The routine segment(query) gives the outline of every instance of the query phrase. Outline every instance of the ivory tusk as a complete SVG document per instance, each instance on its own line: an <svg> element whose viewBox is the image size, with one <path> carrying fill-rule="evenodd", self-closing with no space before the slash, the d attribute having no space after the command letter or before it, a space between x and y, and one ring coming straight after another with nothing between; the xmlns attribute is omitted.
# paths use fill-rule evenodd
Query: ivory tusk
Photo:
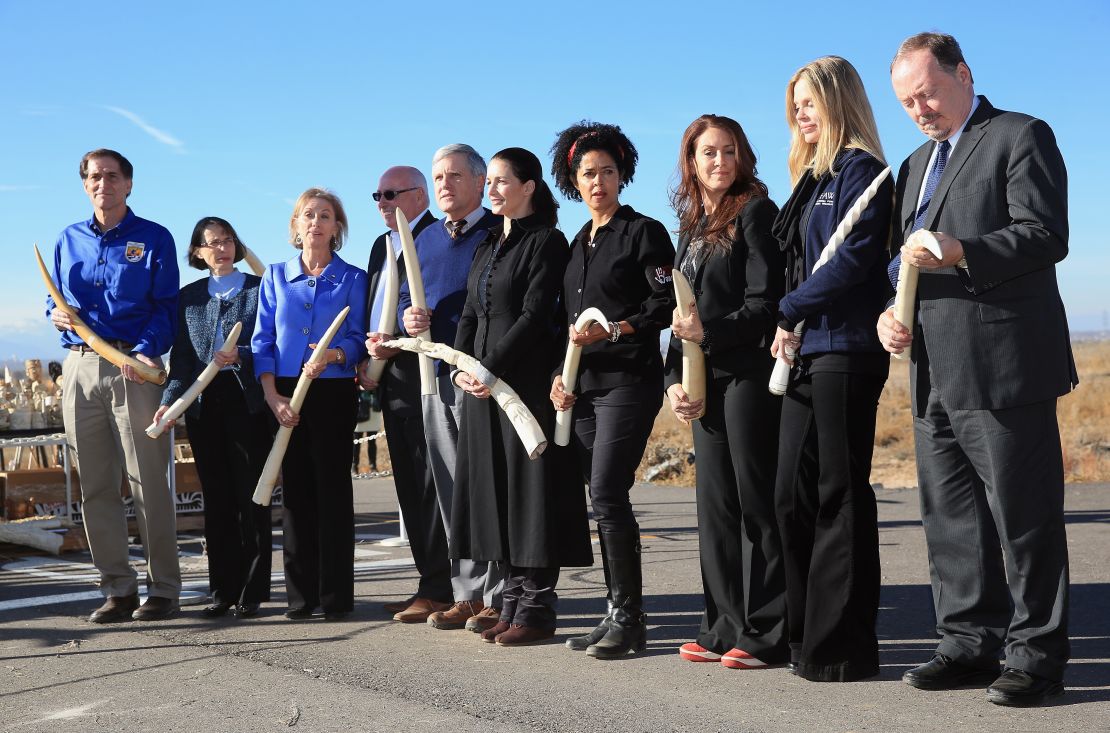
<svg viewBox="0 0 1110 733"><path fill-rule="evenodd" d="M843 217L830 239L822 251L812 270L814 272L827 263L850 233L878 191L881 185L892 171L889 166L883 169L860 195ZM786 358L780 356L776 361L769 381L768 390L776 396L784 395L788 388L791 366L787 359L793 360L797 353L792 349L784 349ZM794 334L800 338L804 330L804 320L795 325Z"/></svg>
<svg viewBox="0 0 1110 733"><path fill-rule="evenodd" d="M406 271L406 277L409 286L412 306L427 309L426 299L420 267L410 226L401 208L396 208L396 215ZM418 360L422 395L437 395L436 380L433 361L421 352ZM430 342L430 333L426 331L414 336L418 340Z"/></svg>
<svg viewBox="0 0 1110 733"><path fill-rule="evenodd" d="M41 275L49 293L53 299L57 308L68 314L73 324L74 330L81 339L100 356L118 367L128 364L145 380L162 386L168 377L166 371L146 364L131 356L123 353L100 338L79 316L74 308L65 301L61 293L47 269L36 244L34 248Z"/></svg>
<svg viewBox="0 0 1110 733"><path fill-rule="evenodd" d="M704 415L705 409L704 399L706 394L706 370L704 353L697 343L681 340L682 350L682 387L690 402L703 400L702 410L692 419L698 419ZM689 318L691 311L690 304L694 302L694 296L688 279L677 269L671 271L676 297L677 309L681 318Z"/></svg>
<svg viewBox="0 0 1110 733"><path fill-rule="evenodd" d="M564 392L569 394L573 392L576 386L577 376L582 347L568 340L567 350L565 356L562 377ZM556 411L556 423L554 440L557 446L565 446L569 444L571 431L573 423L572 416L573 408L563 411ZM609 328L607 318L598 308L592 307L582 312L574 324L575 330L580 332L588 328L594 323L601 324L608 332Z"/></svg>
<svg viewBox="0 0 1110 733"><path fill-rule="evenodd" d="M392 335L396 328L396 315L399 293L399 275L391 241L387 235L385 243L386 250L385 265L385 282L378 285L384 288L383 303L377 330L378 332ZM366 375L375 382L380 382L388 361L386 360L371 359Z"/></svg>
<svg viewBox="0 0 1110 733"><path fill-rule="evenodd" d="M244 252L244 259L254 274L260 277L264 275L266 267L259 258L246 245L242 245Z"/></svg>
<svg viewBox="0 0 1110 733"><path fill-rule="evenodd" d="M530 459L535 460L546 449L547 442L542 429L528 408L513 389L501 379L497 379L490 388L491 395L500 408L505 412L524 446ZM464 371L476 373L480 365L478 360L474 357L442 344L416 338L398 338L385 343L385 347L402 349L442 360Z"/></svg>
<svg viewBox="0 0 1110 733"><path fill-rule="evenodd" d="M899 265L899 270L894 307L894 318L912 333L914 328L914 316L917 284L919 279L919 269L902 259ZM912 233L906 240L907 245L924 247L939 259L943 258L939 243L934 234L924 229L920 229ZM902 359L906 358L906 352L892 355L897 359Z"/></svg>
<svg viewBox="0 0 1110 733"><path fill-rule="evenodd" d="M193 384L171 406L160 418L149 426L145 431L149 438L157 438L164 432L169 422L180 417L210 383L221 369L214 358L204 369ZM233 326L219 351L225 352L235 348L242 329L242 323L237 321Z"/></svg>
<svg viewBox="0 0 1110 733"><path fill-rule="evenodd" d="M254 503L263 506L269 506L276 481L293 429L282 425L276 433L272 447L257 483L252 499ZM349 312L350 307L346 306L337 315L317 344L308 362L310 364L316 364L323 360L325 352ZM313 380L308 378L302 371L290 400L290 407L295 414L299 413L309 387Z"/></svg>

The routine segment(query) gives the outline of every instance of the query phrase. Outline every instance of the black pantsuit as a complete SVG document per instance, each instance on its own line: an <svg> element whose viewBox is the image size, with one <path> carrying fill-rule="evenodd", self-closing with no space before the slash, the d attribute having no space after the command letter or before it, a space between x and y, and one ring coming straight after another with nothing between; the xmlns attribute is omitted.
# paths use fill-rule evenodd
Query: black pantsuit
<svg viewBox="0 0 1110 733"><path fill-rule="evenodd" d="M294 429L282 464L283 490L284 564L288 604L292 608L322 609L326 612L347 612L353 609L353 553L354 533L353 486L348 464L348 447L356 420L357 386L353 380L345 378L316 378L310 386L300 413L300 422ZM291 396L297 380L290 377L278 377L274 383L282 396Z"/></svg>
<svg viewBox="0 0 1110 733"><path fill-rule="evenodd" d="M881 579L879 559L876 499L869 480L878 402L886 377L859 373L819 372L795 378L785 396L782 410L778 480L775 499L783 546L786 581L788 632L792 660L798 663L798 675L818 681L850 681L878 674L878 644L875 629Z"/></svg>
<svg viewBox="0 0 1110 733"><path fill-rule="evenodd" d="M214 604L251 604L269 601L272 558L271 507L253 504L252 495L270 447L271 434L265 413L250 413L239 382L233 371L221 371L205 390L198 417L186 415L186 424L204 499L205 536L209 568L209 582Z"/></svg>

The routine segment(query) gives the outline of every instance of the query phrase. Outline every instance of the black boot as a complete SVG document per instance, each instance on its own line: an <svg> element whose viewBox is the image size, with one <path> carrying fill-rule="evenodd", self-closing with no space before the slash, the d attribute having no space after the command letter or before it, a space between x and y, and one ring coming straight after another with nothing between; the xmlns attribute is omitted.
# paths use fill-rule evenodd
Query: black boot
<svg viewBox="0 0 1110 733"><path fill-rule="evenodd" d="M646 645L646 616L642 610L642 589L641 550L638 526L615 529L599 528L604 553L607 558L611 577L610 589L612 600L612 611L609 618L609 629L600 640L588 647L586 651L589 656L601 659L613 659L632 652L643 651Z"/></svg>
<svg viewBox="0 0 1110 733"><path fill-rule="evenodd" d="M609 629L609 624L613 611L611 588L611 576L608 558L605 551L605 535L599 531L599 538L605 584L607 589L607 613L601 620L596 628L584 636L573 637L566 639L566 646L570 649L576 651L585 651L589 647L602 639Z"/></svg>

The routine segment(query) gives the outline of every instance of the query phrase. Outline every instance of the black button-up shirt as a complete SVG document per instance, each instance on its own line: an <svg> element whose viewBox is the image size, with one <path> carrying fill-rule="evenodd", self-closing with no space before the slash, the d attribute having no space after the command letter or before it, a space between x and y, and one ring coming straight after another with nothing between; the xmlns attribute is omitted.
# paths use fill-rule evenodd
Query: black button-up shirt
<svg viewBox="0 0 1110 733"><path fill-rule="evenodd" d="M662 363L659 344L660 331L670 325L675 302L671 274L675 251L666 229L660 222L638 213L625 204L618 209L608 223L597 230L592 247L590 243L591 221L587 223L574 238L563 283L567 322L572 325L583 310L596 307L612 322L627 321L636 333L622 336L617 343L603 341L583 347L578 378L578 391L602 389L654 379L662 390Z"/></svg>

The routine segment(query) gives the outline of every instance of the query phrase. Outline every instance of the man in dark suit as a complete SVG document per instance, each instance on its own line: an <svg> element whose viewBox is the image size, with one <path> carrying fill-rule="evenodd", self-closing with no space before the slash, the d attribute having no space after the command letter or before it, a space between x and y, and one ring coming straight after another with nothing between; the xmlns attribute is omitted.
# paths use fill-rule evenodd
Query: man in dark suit
<svg viewBox="0 0 1110 733"><path fill-rule="evenodd" d="M933 690L988 683L987 700L1002 705L1036 705L1063 693L1062 677L1068 657L1068 563L1063 510L1064 480L1055 401L1078 382L1054 266L1067 255L1068 232L1065 166L1049 125L1026 115L999 110L974 92L972 74L954 37L924 32L904 41L890 67L895 94L923 133L931 139L901 165L897 185L895 243L900 245L917 228L935 232L942 255L939 259L921 246L902 246L901 257L920 269L916 324L912 334L887 311L878 322L879 337L893 354L911 348L911 395L920 490L940 642L932 661L906 672L902 680L917 688ZM999 654L1005 655L1005 668L999 676Z"/></svg>
<svg viewBox="0 0 1110 733"><path fill-rule="evenodd" d="M421 580L412 598L383 605L400 622L423 623L431 613L447 609L453 602L446 535L440 515L434 481L429 462L421 412L420 388L417 356L413 353L383 349L378 342L367 341L371 356L390 360L379 384L369 379L366 373L367 361L359 366L360 381L365 389L378 388L395 486L413 557ZM429 200L426 179L417 168L398 165L383 172L373 197L388 228L373 244L368 262L370 330L377 333L383 299L385 258L389 252L397 262L399 278L405 279L405 269L401 252L396 213L398 207L411 223L414 236L437 220L428 210Z"/></svg>

